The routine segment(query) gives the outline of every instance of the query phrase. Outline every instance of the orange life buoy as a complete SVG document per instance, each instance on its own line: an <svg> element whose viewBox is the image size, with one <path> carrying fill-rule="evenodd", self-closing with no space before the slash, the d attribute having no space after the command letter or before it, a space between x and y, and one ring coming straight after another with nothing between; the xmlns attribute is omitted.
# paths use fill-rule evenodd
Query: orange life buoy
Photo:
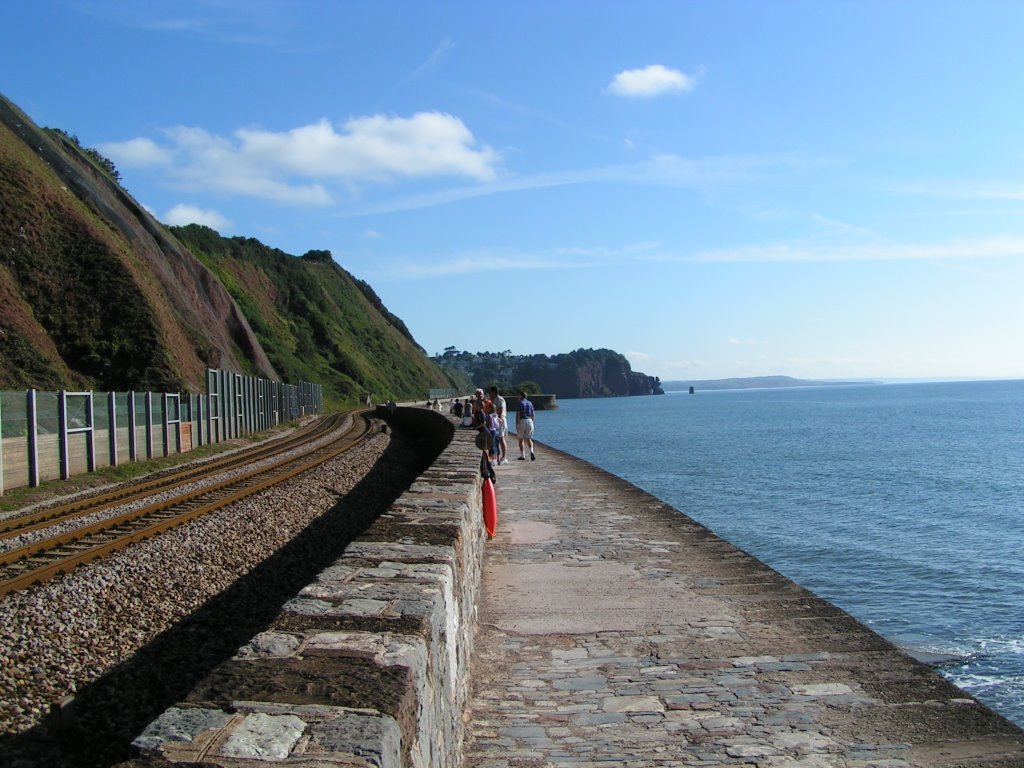
<svg viewBox="0 0 1024 768"><path fill-rule="evenodd" d="M483 517L485 528L489 538L493 538L497 527L498 513L495 489L493 484L489 478L485 478L482 485L483 507Z"/></svg>

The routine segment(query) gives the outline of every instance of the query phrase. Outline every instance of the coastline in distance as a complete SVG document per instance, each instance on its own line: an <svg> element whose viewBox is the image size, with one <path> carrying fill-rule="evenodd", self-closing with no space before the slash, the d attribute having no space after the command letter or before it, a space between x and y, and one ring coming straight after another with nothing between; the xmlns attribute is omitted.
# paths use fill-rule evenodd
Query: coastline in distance
<svg viewBox="0 0 1024 768"><path fill-rule="evenodd" d="M881 384L876 380L840 380L809 380L799 379L787 376L779 375L775 376L765 376L708 380L676 381L661 381L661 387L665 392L676 391L688 391L691 386L697 391L707 390L770 388L805 387L816 386L847 385Z"/></svg>

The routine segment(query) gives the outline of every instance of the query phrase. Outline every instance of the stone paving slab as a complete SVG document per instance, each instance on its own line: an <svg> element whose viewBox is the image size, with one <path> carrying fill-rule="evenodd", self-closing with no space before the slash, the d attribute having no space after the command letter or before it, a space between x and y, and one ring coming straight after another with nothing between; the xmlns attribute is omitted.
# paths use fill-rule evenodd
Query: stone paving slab
<svg viewBox="0 0 1024 768"><path fill-rule="evenodd" d="M474 658L464 768L622 768L630 766L756 766L760 768L909 768L913 766L1024 766L1024 733L856 621L634 486L585 463L541 445L535 461L513 461L497 468L498 536L487 545Z"/></svg>

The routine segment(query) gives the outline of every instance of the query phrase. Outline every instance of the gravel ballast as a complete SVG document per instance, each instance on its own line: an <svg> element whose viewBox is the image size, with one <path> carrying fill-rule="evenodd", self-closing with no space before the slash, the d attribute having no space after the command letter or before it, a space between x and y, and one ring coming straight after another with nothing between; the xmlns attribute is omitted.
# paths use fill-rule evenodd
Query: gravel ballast
<svg viewBox="0 0 1024 768"><path fill-rule="evenodd" d="M273 619L281 606L327 564L410 484L424 465L424 457L406 437L378 432L357 448L295 479L52 581L0 600L0 764L7 766L55 765L90 766L111 764L127 757L130 741L149 720Z"/></svg>

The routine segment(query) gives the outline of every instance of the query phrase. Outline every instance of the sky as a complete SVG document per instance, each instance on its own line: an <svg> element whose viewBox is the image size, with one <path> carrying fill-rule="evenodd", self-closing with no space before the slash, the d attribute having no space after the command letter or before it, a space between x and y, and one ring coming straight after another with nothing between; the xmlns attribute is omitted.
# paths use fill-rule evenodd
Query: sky
<svg viewBox="0 0 1024 768"><path fill-rule="evenodd" d="M672 381L780 374L813 379L1024 377L1024 2L867 1L851 2L524 0L509 3L280 0L35 0L5 4L0 32L0 91L41 126L61 128L114 161L126 190L165 224L202 223L227 236L252 237L294 255L327 248L342 267L370 284L429 354L455 349L550 355L582 348L609 348L625 354L634 369Z"/></svg>

